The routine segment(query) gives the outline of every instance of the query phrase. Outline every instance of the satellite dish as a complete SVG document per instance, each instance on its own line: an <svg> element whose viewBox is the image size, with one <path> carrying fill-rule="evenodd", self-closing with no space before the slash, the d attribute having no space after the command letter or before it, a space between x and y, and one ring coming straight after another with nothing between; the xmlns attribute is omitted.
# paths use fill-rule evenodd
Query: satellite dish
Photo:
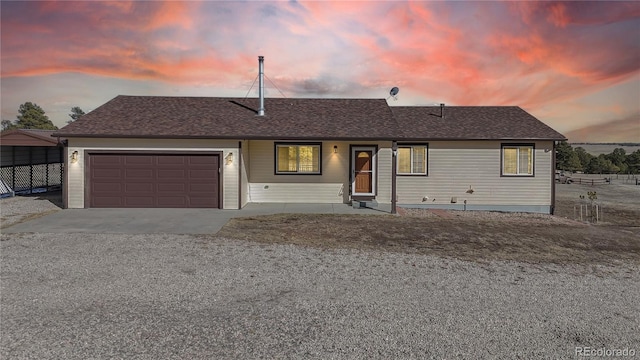
<svg viewBox="0 0 640 360"><path fill-rule="evenodd" d="M396 99L397 101L397 97L396 96L399 92L399 88L397 87L393 87L390 91L390 97L393 97L395 101Z"/></svg>

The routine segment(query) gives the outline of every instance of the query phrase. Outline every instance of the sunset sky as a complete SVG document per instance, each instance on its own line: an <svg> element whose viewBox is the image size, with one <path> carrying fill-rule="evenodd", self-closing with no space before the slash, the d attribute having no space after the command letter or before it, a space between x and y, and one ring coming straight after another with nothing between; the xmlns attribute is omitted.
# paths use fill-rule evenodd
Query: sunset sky
<svg viewBox="0 0 640 360"><path fill-rule="evenodd" d="M257 96L257 56L265 55L266 93L268 97L302 97L387 98L392 86L401 88L397 100L389 99L389 105L518 105L568 137L570 141L613 142L617 141L640 142L640 2L518 2L288 1L203 1L31 2L1 1L1 118L15 120L19 105L29 100L40 105L59 128L66 124L72 106L80 106L86 113L118 95L213 96Z"/></svg>

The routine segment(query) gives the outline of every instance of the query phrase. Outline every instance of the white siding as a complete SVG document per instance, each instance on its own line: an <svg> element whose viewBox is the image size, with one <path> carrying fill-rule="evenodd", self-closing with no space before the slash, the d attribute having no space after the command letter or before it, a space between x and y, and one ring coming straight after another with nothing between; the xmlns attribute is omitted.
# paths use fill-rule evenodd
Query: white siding
<svg viewBox="0 0 640 360"><path fill-rule="evenodd" d="M322 203L346 203L350 201L349 194L350 180L350 145L378 145L378 194L377 198L379 202L390 202L391 160L390 142L354 142L326 141L322 142L322 175L275 175L275 158L274 141L268 141L252 140L248 144L250 161L249 166L249 202L299 202ZM332 149L337 145L337 153Z"/></svg>
<svg viewBox="0 0 640 360"><path fill-rule="evenodd" d="M251 160L249 154L249 141L243 141L242 144L240 172L241 176L241 207L244 207L249 201L249 167Z"/></svg>
<svg viewBox="0 0 640 360"><path fill-rule="evenodd" d="M431 141L428 147L428 176L397 176L397 195L398 204L442 205L451 204L451 197L457 197L457 204L462 205L466 199L468 205L551 206L553 142L549 141L535 142L534 165L534 177L501 177L501 144L508 142L492 141L481 141L437 142ZM473 189L473 193L468 193L468 189Z"/></svg>
<svg viewBox="0 0 640 360"><path fill-rule="evenodd" d="M378 194L376 198L379 203L391 203L392 159L391 141L387 143L382 143L383 148L379 146L378 151L378 165L377 163L378 176L377 180Z"/></svg>
<svg viewBox="0 0 640 360"><path fill-rule="evenodd" d="M238 194L239 187L238 178L238 172L240 168L240 155L238 149L239 142L235 140L182 139L121 139L69 138L68 157L75 151L78 151L78 162L71 164L67 158L68 192L68 208L84 208L85 182L85 151L96 150L141 151L222 151L221 166L223 173L221 181L223 182L222 205L223 209L239 209ZM228 165L226 159L229 153L233 154L233 161Z"/></svg>

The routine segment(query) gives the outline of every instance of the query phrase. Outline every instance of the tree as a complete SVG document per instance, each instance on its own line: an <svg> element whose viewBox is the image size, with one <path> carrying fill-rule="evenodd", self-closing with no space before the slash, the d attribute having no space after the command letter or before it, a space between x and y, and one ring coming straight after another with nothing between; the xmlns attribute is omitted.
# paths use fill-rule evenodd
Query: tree
<svg viewBox="0 0 640 360"><path fill-rule="evenodd" d="M565 141L561 141L556 148L556 168L560 170L565 170L573 172L584 169L578 156L570 145Z"/></svg>
<svg viewBox="0 0 640 360"><path fill-rule="evenodd" d="M582 165L578 156L574 151L572 151L568 160L566 164L566 170L573 172L580 171L581 171L585 168Z"/></svg>
<svg viewBox="0 0 640 360"><path fill-rule="evenodd" d="M626 156L625 162L627 166L628 172L632 174L636 174L640 173L640 150L636 150L636 151Z"/></svg>
<svg viewBox="0 0 640 360"><path fill-rule="evenodd" d="M71 113L69 115L71 118L72 119L67 121L68 124L73 122L77 120L84 115L85 115L85 113L81 108L76 106L71 109Z"/></svg>
<svg viewBox="0 0 640 360"><path fill-rule="evenodd" d="M1 123L1 129L2 131L15 129L16 127L16 126L13 121L9 120L2 120Z"/></svg>
<svg viewBox="0 0 640 360"><path fill-rule="evenodd" d="M589 163L587 167L587 172L593 174L606 174L617 173L620 169L604 156L606 155L602 154L597 157L593 157Z"/></svg>
<svg viewBox="0 0 640 360"><path fill-rule="evenodd" d="M586 173L589 164L594 157L585 150L584 148L580 147L576 147L574 150L580 162L582 168Z"/></svg>
<svg viewBox="0 0 640 360"><path fill-rule="evenodd" d="M627 172L628 167L626 163L626 153L624 149L622 148L615 148L612 153L604 156L609 160L616 166L621 170L619 171L624 173Z"/></svg>
<svg viewBox="0 0 640 360"><path fill-rule="evenodd" d="M19 106L19 114L15 123L16 128L23 129L33 129L54 130L58 129L45 114L44 110L36 104L31 102L27 102Z"/></svg>

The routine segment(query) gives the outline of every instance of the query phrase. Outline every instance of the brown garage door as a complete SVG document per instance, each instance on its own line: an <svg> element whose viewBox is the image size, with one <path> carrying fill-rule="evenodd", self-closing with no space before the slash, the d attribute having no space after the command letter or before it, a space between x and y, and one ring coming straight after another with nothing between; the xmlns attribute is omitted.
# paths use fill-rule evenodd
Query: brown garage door
<svg viewBox="0 0 640 360"><path fill-rule="evenodd" d="M90 208L219 208L219 155L148 154L89 154L89 188L88 192Z"/></svg>

